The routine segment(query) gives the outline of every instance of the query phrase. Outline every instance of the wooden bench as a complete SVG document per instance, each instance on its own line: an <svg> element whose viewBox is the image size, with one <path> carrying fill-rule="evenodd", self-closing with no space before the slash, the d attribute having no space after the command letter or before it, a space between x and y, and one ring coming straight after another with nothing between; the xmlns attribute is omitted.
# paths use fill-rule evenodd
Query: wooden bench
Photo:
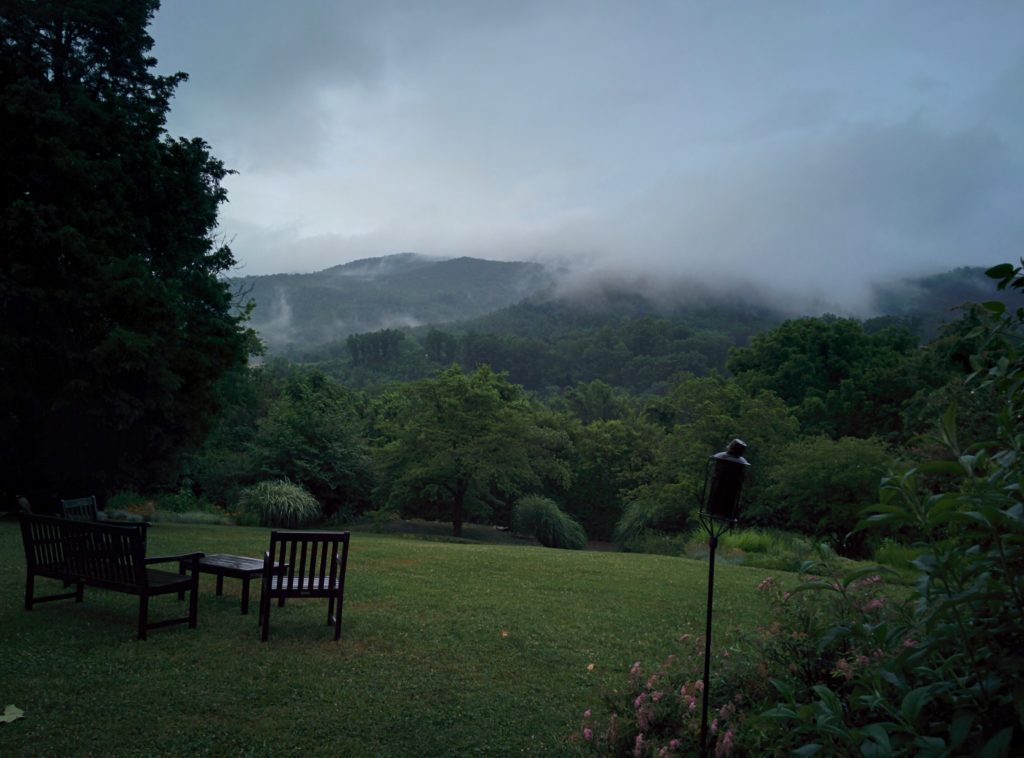
<svg viewBox="0 0 1024 758"><path fill-rule="evenodd" d="M145 640L148 630L180 623L188 623L190 628L196 628L198 579L198 562L203 553L145 558L146 529L139 525L116 525L105 522L84 521L21 513L21 527L26 564L25 609L31 611L35 603L71 598L81 603L85 585L139 596L138 639ZM186 617L150 622L148 613L150 597L189 591L189 611ZM74 591L36 597L35 581L38 576L76 585ZM148 566L166 562L184 562L192 568L188 575L154 569Z"/></svg>

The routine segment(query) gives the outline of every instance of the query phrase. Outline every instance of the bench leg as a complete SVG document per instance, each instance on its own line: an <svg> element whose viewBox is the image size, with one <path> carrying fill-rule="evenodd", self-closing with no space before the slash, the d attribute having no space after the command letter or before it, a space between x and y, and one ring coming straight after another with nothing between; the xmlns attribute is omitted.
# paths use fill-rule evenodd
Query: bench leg
<svg viewBox="0 0 1024 758"><path fill-rule="evenodd" d="M195 629L197 625L198 580L199 576L198 571L193 570L192 581L190 590L189 609L189 618L188 625L190 629Z"/></svg>
<svg viewBox="0 0 1024 758"><path fill-rule="evenodd" d="M179 561L179 575L185 576L186 572L186 567L184 561ZM185 591L183 590L178 592L178 599L180 602L184 600Z"/></svg>
<svg viewBox="0 0 1024 758"><path fill-rule="evenodd" d="M139 606L138 629L138 640L147 640L148 616L148 596L144 594L140 594Z"/></svg>

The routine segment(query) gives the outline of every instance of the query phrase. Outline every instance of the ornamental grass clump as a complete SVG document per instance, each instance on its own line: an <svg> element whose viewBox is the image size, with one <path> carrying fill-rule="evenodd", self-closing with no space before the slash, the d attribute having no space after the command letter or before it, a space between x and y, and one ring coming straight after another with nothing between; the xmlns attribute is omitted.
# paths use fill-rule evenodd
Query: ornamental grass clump
<svg viewBox="0 0 1024 758"><path fill-rule="evenodd" d="M587 542L587 536L582 526L571 517L560 510L554 501L540 496L533 495L524 497L516 504L512 514L512 528L517 534L532 535L544 546L569 549L583 549Z"/></svg>
<svg viewBox="0 0 1024 758"><path fill-rule="evenodd" d="M239 508L242 512L251 514L257 517L261 525L274 527L297 528L308 526L318 520L322 514L320 505L314 497L301 487L287 480L262 481L241 491L239 499Z"/></svg>

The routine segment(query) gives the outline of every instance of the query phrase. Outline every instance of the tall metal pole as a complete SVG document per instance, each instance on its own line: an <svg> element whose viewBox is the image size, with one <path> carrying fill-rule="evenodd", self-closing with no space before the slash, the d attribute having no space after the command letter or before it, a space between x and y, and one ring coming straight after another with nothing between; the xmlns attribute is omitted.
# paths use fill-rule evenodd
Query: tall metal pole
<svg viewBox="0 0 1024 758"><path fill-rule="evenodd" d="M713 525L709 522L709 564L705 642L702 702L702 716L700 742L701 756L707 756L708 713L710 697L710 665L712 630L713 590L714 583L715 557L718 539L713 530Z"/></svg>

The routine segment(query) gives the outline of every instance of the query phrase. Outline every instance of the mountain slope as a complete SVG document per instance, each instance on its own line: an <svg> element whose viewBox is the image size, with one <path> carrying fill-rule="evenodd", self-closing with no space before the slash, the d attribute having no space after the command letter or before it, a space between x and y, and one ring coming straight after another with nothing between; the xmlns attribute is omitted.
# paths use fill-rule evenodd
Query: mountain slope
<svg viewBox="0 0 1024 758"><path fill-rule="evenodd" d="M256 302L251 325L258 331L272 353L286 348L302 349L344 338L349 334L426 324L440 324L481 316L551 287L552 277L541 264L487 261L473 258L439 259L405 253L383 257L359 260L314 273L240 277L232 280L231 285Z"/></svg>

